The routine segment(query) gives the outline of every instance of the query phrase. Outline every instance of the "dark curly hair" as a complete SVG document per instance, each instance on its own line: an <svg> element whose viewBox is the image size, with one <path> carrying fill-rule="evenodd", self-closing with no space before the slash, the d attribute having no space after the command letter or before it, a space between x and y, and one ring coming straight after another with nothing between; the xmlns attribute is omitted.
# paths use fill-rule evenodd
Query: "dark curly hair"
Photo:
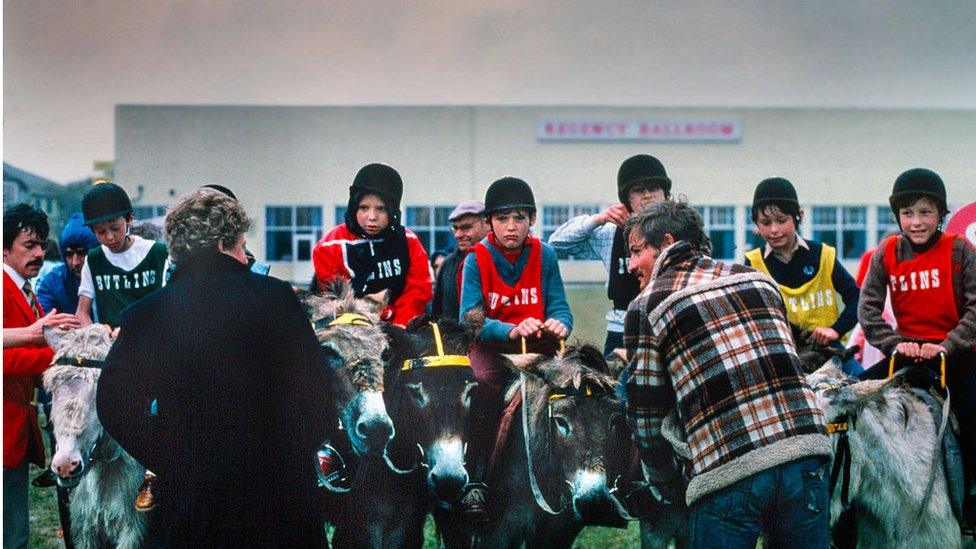
<svg viewBox="0 0 976 549"><path fill-rule="evenodd" d="M42 241L46 241L50 231L47 215L42 211L24 203L19 203L5 210L3 216L3 250L11 250L15 239L23 232L32 232Z"/></svg>

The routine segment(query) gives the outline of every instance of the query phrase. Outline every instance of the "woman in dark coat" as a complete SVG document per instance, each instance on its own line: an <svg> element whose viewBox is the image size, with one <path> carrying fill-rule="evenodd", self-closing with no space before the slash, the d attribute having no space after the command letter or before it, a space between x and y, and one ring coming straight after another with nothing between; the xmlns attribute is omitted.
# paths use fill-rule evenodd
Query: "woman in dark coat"
<svg viewBox="0 0 976 549"><path fill-rule="evenodd" d="M122 316L120 334L106 360L97 395L98 414L106 430L136 459L158 476L150 544L157 546L236 547L302 547L326 545L314 470L316 448L328 436L330 373L315 337L289 284L250 272L244 254L244 234L251 223L239 203L211 189L200 189L177 200L166 217L165 227L170 253L178 267L165 287L126 309Z"/></svg>

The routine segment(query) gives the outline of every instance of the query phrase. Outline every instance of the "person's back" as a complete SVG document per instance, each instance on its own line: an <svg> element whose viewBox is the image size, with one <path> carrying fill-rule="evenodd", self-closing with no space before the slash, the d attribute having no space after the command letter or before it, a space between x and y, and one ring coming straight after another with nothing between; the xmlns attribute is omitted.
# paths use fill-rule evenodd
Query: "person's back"
<svg viewBox="0 0 976 549"><path fill-rule="evenodd" d="M718 262L708 256L709 243L699 213L683 202L665 202L628 221L629 267L641 283L643 289L627 310L624 339L629 359L626 378L627 406L647 481L674 503L680 474L673 461L671 448L662 431L667 414L675 411L680 432L670 433L689 447L691 477L685 496L694 526L691 547L712 547L720 543L735 547L753 547L762 530L769 545L826 548L828 525L826 463L832 453L823 415L803 375L779 292L772 279L748 267Z"/></svg>
<svg viewBox="0 0 976 549"><path fill-rule="evenodd" d="M321 405L329 396L329 371L322 358L321 351L295 295L286 282L249 272L242 250L238 257L216 249L202 249L185 256L175 243L170 247L179 266L167 286L127 308L122 317L119 336L105 363L98 392L98 412L106 429L131 455L157 474L155 523L161 530L152 537L173 546L308 546L323 543L320 502L315 491L314 451L324 438L332 414ZM206 199L214 191L196 191ZM223 204L240 207L223 196Z"/></svg>
<svg viewBox="0 0 976 549"><path fill-rule="evenodd" d="M166 343L156 376L164 394L180 397L157 402L161 431L173 444L170 454L145 464L161 478L156 512L170 518L174 541L184 532L199 532L198 521L208 524L208 539L191 541L258 545L290 539L289 522L296 514L313 513L317 507L313 491L315 481L312 461L296 461L297 453L281 451L285 448L305 446L313 456L315 441L293 439L291 434L303 432L302 423L309 419L291 406L301 388L287 382L280 369L294 352L286 331L276 324L290 320L267 315L274 302L295 300L285 283L243 270L230 276L194 275L192 265L180 265L191 272L175 274L171 286L132 307L131 323L124 330L147 330ZM219 344L196 333L206 325L220 326ZM241 367L263 363L265 368Z"/></svg>

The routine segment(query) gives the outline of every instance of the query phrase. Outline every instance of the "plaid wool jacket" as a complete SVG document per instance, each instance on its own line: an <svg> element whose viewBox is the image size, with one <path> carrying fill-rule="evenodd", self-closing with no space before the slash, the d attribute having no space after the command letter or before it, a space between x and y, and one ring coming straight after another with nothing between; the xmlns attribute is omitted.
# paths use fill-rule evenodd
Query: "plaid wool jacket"
<svg viewBox="0 0 976 549"><path fill-rule="evenodd" d="M832 454L824 417L802 373L781 296L773 280L749 267L719 262L692 249L688 243L681 241L664 250L655 263L650 283L630 305L625 322L625 340L629 361L626 378L628 412L649 480L659 483L675 475L671 445L662 437L662 421L674 410L691 454L691 478L686 497L689 506L699 498L763 470L804 457Z"/></svg>

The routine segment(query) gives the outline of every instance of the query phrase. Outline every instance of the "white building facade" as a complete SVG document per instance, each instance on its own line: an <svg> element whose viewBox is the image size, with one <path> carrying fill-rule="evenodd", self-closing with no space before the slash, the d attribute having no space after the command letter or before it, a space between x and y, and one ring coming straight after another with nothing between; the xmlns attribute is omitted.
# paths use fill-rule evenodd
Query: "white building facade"
<svg viewBox="0 0 976 549"><path fill-rule="evenodd" d="M311 279L310 249L322 234L342 221L350 184L361 165L381 161L398 169L404 181L403 214L405 224L419 234L429 252L454 245L446 215L458 202L483 197L488 186L504 174L523 178L533 187L540 212L533 233L544 238L570 216L596 212L616 199L616 171L622 161L635 153L653 154L665 164L675 193L701 209L718 258L737 260L754 244L749 209L755 185L765 177L781 176L793 181L806 214L800 233L833 244L852 273L861 254L895 226L886 200L895 177L905 169L921 166L936 170L946 182L950 207L976 201L976 111L936 110L671 108L567 106L355 106L184 106L117 105L115 180L133 196L137 217L159 216L178 195L208 183L232 188L254 220L247 245L259 259L271 263L274 276L301 283ZM566 282L603 282L607 276L598 262L567 259L561 265Z"/></svg>

